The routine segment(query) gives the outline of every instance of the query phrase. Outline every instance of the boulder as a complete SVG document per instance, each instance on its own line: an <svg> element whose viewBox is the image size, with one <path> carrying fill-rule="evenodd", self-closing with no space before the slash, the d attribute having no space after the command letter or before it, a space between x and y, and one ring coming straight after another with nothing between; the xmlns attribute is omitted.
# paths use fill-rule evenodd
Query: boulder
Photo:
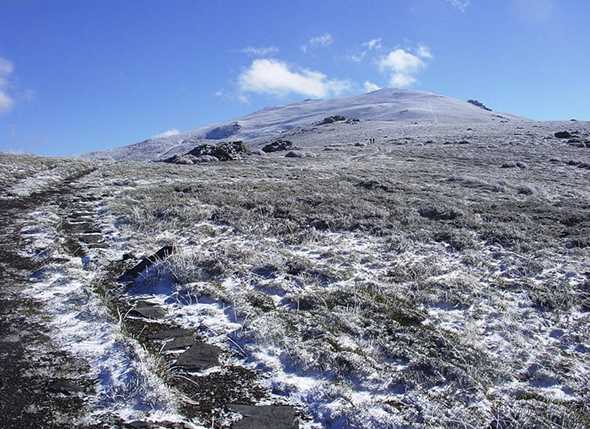
<svg viewBox="0 0 590 429"><path fill-rule="evenodd" d="M568 138L566 139L572 138L572 134L568 131L559 131L554 134L555 137L558 138L563 139Z"/></svg>
<svg viewBox="0 0 590 429"><path fill-rule="evenodd" d="M334 116L325 117L322 121L318 122L317 126L318 125L322 125L329 124L336 122L342 122L346 120L346 117L345 117L341 115L332 115Z"/></svg>
<svg viewBox="0 0 590 429"><path fill-rule="evenodd" d="M290 149L294 149L293 143L291 141L279 139L272 142L266 145L262 148L262 151L266 153L270 153L274 152L290 150Z"/></svg>
<svg viewBox="0 0 590 429"><path fill-rule="evenodd" d="M389 188L385 185L382 184L376 180L366 180L358 183L353 186L361 188L368 190L376 190L389 191Z"/></svg>
<svg viewBox="0 0 590 429"><path fill-rule="evenodd" d="M494 111L479 101L474 99L469 99L471 100L467 100L467 102L475 106L487 111Z"/></svg>
<svg viewBox="0 0 590 429"><path fill-rule="evenodd" d="M232 142L225 142L214 145L210 144L203 144L196 147L185 155L191 155L197 158L201 158L205 156L215 157L217 159L221 161L238 160L242 154L246 154L248 151L245 145L242 141L236 141Z"/></svg>

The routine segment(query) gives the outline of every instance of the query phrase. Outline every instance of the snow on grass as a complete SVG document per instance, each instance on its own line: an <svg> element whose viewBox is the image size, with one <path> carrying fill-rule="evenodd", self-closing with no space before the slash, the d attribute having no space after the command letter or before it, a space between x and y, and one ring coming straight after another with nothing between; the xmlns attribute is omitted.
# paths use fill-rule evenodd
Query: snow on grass
<svg viewBox="0 0 590 429"><path fill-rule="evenodd" d="M274 397L304 408L314 418L309 427L394 427L405 424L416 417L410 410L420 404L428 405L431 415L420 417L448 424L455 418L464 418L460 407L456 417L441 417L436 410L441 404L439 397L457 394L452 384L426 388L411 382L414 369L407 359L391 359L378 336L370 340L357 335L364 329L356 324L363 310L359 307L329 302L330 295L345 291L355 294L360 284L373 283L385 289L416 298L427 316L421 324L441 333L457 334L446 344L472 349L493 359L501 359L498 376L510 368L534 372L534 365L556 351L547 335L558 326L573 329L562 319L556 324L533 308L525 292L493 288L497 273L488 271L488 265L466 268L462 255L446 251L442 244L423 245L406 252L383 252L386 242L351 233L324 233L314 242L287 246L273 238L253 240L212 224L207 227L215 233L184 240L180 252L161 266L183 281L169 294L160 295L146 288L144 297L151 297L167 309L173 321L195 329L208 341L234 351L232 361L263 373L262 383ZM579 399L566 380L532 373L527 381L506 381L487 389L474 379L483 392L475 396L482 419L491 419L493 404L484 394L506 398L518 392L529 392L554 401L569 401ZM326 316L302 310L297 298L311 296L321 313L336 309L342 317L336 326L324 325ZM317 325L316 333L322 340L314 343L301 337L301 331L314 332L309 323ZM587 360L574 371L590 371ZM398 278L400 283L388 284L387 276ZM552 276L556 271L545 270L543 275ZM568 347L586 347L584 342ZM195 229L204 230L202 223Z"/></svg>
<svg viewBox="0 0 590 429"><path fill-rule="evenodd" d="M137 419L179 421L184 421L178 412L174 393L156 376L158 362L133 341L123 335L117 322L109 315L105 305L90 286L96 273L85 270L82 258L72 258L60 253L55 245L57 216L51 212L35 212L30 214L31 223L20 230L28 243L28 253L39 254L39 250L46 246L46 256L68 259L65 263L47 265L34 273L31 279L31 288L25 293L42 304L49 317L50 335L57 345L88 362L97 381L95 396L90 399L91 415L85 416L82 423L88 424L106 415L115 415L127 421Z"/></svg>

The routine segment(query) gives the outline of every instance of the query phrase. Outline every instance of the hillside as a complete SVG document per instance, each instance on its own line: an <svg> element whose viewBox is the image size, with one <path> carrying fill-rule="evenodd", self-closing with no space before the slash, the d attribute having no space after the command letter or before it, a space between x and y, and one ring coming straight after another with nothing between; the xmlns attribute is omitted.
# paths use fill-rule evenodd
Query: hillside
<svg viewBox="0 0 590 429"><path fill-rule="evenodd" d="M324 100L309 100L278 107L267 108L227 122L204 127L182 134L174 136L148 139L142 142L108 151L90 153L86 157L98 159L133 160L150 160L163 158L184 151L190 150L194 145L203 142L227 139L248 141L254 145L261 144L270 139L286 135L304 135L321 138L326 130L315 126L327 117L336 116L359 120L359 127L365 130L361 135L369 135L374 124L379 123L383 127L395 130L409 126L421 126L420 134L427 134L430 128L438 129L447 128L475 126L486 129L493 125L524 121L524 119L511 115L492 112L470 103L427 92L387 89L382 89L362 95Z"/></svg>

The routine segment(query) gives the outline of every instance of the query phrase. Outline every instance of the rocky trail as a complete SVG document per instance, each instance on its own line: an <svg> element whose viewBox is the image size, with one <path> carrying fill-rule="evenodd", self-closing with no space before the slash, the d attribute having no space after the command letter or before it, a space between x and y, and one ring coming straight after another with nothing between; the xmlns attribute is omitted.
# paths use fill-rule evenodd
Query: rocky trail
<svg viewBox="0 0 590 429"><path fill-rule="evenodd" d="M111 427L140 428L298 428L298 412L290 406L274 405L258 382L256 372L232 364L227 352L202 340L198 331L178 325L164 307L149 299L150 288L167 287L174 279L164 278L148 285L142 280L160 262L176 250L172 247L165 247L155 254L141 258L125 252L125 241L114 235L104 201L117 197L109 188L96 185L98 174L94 169L84 169L50 190L19 197L0 198L0 226L2 231L0 281L2 286L0 300L1 321L0 364L2 371L0 393L0 414L4 416L4 427L101 428Z"/></svg>

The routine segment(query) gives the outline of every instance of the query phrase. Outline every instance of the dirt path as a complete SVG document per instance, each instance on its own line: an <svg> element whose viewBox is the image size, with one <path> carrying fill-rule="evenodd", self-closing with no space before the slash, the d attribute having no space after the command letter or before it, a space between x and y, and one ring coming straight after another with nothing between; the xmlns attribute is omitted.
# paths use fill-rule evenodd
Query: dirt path
<svg viewBox="0 0 590 429"><path fill-rule="evenodd" d="M85 412L84 395L91 390L93 381L88 378L88 365L60 349L48 338L44 310L34 298L27 297L22 293L30 284L29 275L51 261L24 255L23 250L20 229L25 221L26 214L47 202L71 191L70 184L93 170L88 170L68 179L52 190L17 199L0 199L0 331L2 335L0 339L0 413L4 428L48 427L55 428L71 428L74 421Z"/></svg>

